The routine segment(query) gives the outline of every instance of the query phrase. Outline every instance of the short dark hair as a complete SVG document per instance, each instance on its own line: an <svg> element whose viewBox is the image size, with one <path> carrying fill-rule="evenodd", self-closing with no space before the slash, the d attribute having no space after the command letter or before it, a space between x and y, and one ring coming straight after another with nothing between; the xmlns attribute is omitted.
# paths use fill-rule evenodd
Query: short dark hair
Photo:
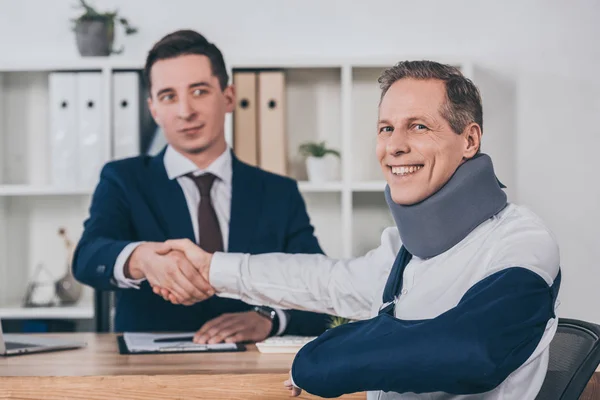
<svg viewBox="0 0 600 400"><path fill-rule="evenodd" d="M483 116L481 95L474 83L463 75L458 68L452 66L431 61L402 61L382 73L378 80L382 91L380 102L391 86L400 79L409 78L422 80L433 79L443 80L445 84L447 100L441 110L441 114L448 122L453 131L460 135L468 125L473 122L477 123L483 132Z"/></svg>
<svg viewBox="0 0 600 400"><path fill-rule="evenodd" d="M223 57L221 52L215 45L211 43L201 34L192 30L179 30L165 36L155 44L148 54L144 70L144 76L149 92L151 88L151 77L150 75L153 64L160 60L174 58L183 55L189 55L194 54L203 55L209 58L212 70L212 74L218 78L221 89L222 91L227 87L229 78Z"/></svg>

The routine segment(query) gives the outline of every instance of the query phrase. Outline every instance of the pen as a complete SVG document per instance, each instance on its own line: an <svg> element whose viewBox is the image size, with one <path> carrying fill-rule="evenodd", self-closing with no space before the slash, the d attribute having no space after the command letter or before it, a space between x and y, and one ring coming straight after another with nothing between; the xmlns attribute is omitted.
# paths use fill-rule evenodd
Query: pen
<svg viewBox="0 0 600 400"><path fill-rule="evenodd" d="M184 337L174 337L162 338L154 339L155 344L156 343L165 343L180 342L184 342L189 341L189 342L193 341L193 336L186 336Z"/></svg>

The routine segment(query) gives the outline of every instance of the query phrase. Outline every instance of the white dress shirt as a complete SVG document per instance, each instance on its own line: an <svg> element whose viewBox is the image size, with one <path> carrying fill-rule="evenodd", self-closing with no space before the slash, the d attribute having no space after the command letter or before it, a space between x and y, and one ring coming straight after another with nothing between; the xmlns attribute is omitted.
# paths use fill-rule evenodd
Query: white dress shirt
<svg viewBox="0 0 600 400"><path fill-rule="evenodd" d="M389 274L402 243L397 227L385 229L381 237L381 245L364 256L352 259L338 260L318 254L272 254L254 255L215 252L212 260L209 280L221 297L240 299L251 304L276 304L287 307L363 320L377 316L382 303L382 294ZM413 256L403 272L402 288L394 310L396 318L412 321L432 319L455 307L470 288L490 275L516 266L530 270L551 286L558 275L560 262L559 250L554 236L536 215L524 207L509 204L504 210L481 224L459 243L445 252L429 259L423 259ZM556 331L557 318L548 321L543 336L533 354L499 386L488 393L462 396L443 393L402 393L370 391L367 399L446 400L506 400L535 398L546 376L550 343ZM271 272L277 267L277 275Z"/></svg>
<svg viewBox="0 0 600 400"><path fill-rule="evenodd" d="M196 243L199 243L199 238L203 231L198 225L198 206L202 200L199 190L194 181L185 175L191 173L195 176L210 173L217 176L211 188L211 197L222 235L224 249L225 253L228 249L229 227L231 212L232 180L232 156L229 148L224 152L204 170L198 168L192 161L175 150L171 146L167 146L164 157L164 165L169 179L176 179L184 194L192 223ZM124 265L137 246L144 242L133 242L126 246L117 257L113 273L117 286L121 288L132 288L139 289L139 284L146 279L134 280L124 277ZM281 309L275 309L279 318L279 329L277 335L282 334L287 325L287 316Z"/></svg>

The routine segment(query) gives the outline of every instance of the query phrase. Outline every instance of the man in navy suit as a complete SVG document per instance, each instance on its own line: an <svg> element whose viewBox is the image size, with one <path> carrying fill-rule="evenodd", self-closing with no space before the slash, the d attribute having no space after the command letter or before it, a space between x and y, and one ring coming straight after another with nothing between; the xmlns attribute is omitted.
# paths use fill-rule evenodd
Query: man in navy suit
<svg viewBox="0 0 600 400"><path fill-rule="evenodd" d="M256 254L274 252L297 253L322 253L295 181L256 168L239 161L228 147L224 135L224 115L233 111L235 104L235 89L228 84L228 75L221 52L198 33L188 30L171 33L160 40L149 53L144 70L149 89L148 104L153 117L164 133L168 144L156 157L142 156L111 162L104 167L92 200L89 217L74 256L73 273L78 280L97 289L116 291L116 331L197 331L195 341L203 343L259 341L276 334L318 335L325 330L328 316L321 314L254 307L238 300L213 297L214 292L183 253L171 250L163 243L170 239L187 238L209 252L222 251ZM183 300L177 304L172 304L152 292L152 286L168 287Z"/></svg>

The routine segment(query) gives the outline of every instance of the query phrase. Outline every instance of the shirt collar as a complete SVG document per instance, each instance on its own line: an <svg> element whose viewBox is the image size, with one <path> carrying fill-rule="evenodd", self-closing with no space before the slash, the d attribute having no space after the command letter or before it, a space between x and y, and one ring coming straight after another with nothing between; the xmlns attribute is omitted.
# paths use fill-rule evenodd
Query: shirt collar
<svg viewBox="0 0 600 400"><path fill-rule="evenodd" d="M192 172L196 176L205 173L211 173L227 184L231 184L232 178L232 158L230 149L228 148L204 170L200 169L189 159L168 145L164 157L164 165L169 179L175 179Z"/></svg>

